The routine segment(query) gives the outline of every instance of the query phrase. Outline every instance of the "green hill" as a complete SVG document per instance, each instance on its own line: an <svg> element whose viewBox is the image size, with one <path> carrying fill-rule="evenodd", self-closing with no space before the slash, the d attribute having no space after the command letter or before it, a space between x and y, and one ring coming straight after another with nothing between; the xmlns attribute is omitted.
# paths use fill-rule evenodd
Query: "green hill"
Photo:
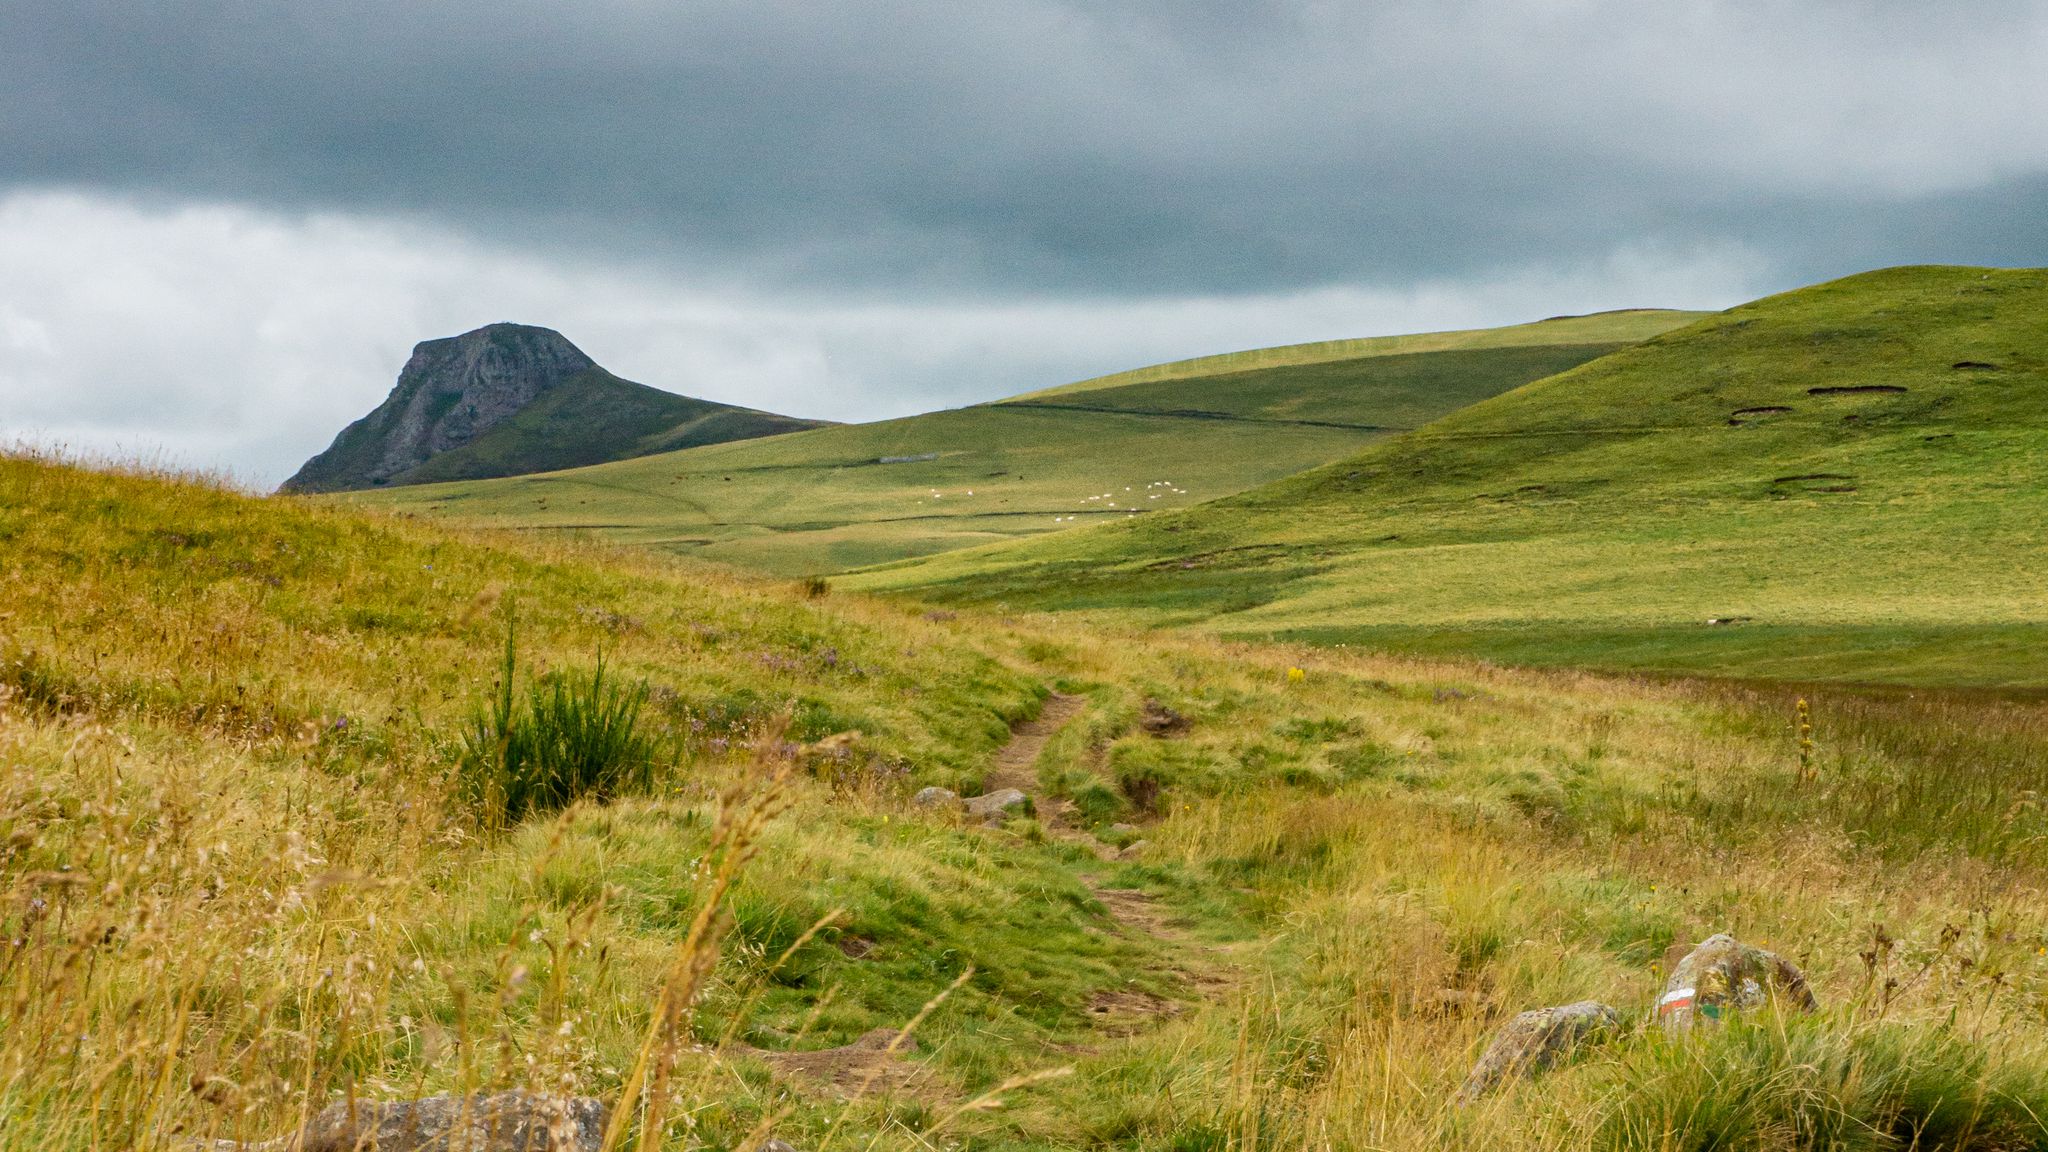
<svg viewBox="0 0 2048 1152"><path fill-rule="evenodd" d="M782 574L823 573L1020 537L1214 499L1348 455L1367 444L1534 379L1557 372L1695 319L1691 313L1637 311L1558 319L1503 329L1305 345L1186 362L989 404L876 423L709 446L554 474L473 483L426 485L353 497L408 510L536 530L584 532Z"/></svg>
<svg viewBox="0 0 2048 1152"><path fill-rule="evenodd" d="M1179 360L1111 374L1020 395L1014 400L1036 400L1138 385L1225 375L1255 369L1294 367L1370 357L1447 351L1569 344L1631 344L1703 315L1674 310L1634 308L1554 318L1510 326L1346 339L1269 347Z"/></svg>
<svg viewBox="0 0 2048 1152"><path fill-rule="evenodd" d="M1110 611L1221 632L1487 655L1499 659L1787 677L2048 687L2048 580L2039 563L2048 539L2048 272L1901 267L1767 298L1464 409L1334 464L1208 505L1091 532L903 564L849 579L849 586L909 590L935 600Z"/></svg>
<svg viewBox="0 0 2048 1152"><path fill-rule="evenodd" d="M468 444L436 455L390 479L391 485L410 485L522 475L571 468L702 445L757 438L824 426L821 421L805 420L678 395L616 377L602 368L592 368L563 382Z"/></svg>

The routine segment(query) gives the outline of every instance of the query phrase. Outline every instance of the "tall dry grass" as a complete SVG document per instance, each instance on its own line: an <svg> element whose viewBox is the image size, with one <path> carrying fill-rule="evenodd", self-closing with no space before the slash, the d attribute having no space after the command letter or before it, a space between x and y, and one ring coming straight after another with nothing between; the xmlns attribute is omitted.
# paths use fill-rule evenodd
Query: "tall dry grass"
<svg viewBox="0 0 2048 1152"><path fill-rule="evenodd" d="M1053 620L924 617L837 594L817 600L600 549L509 544L159 482L0 460L0 939L0 1116L11 1148L160 1147L181 1136L270 1137L331 1099L519 1087L629 1100L614 1145L732 1148L780 1131L811 1147L1433 1148L1908 1147L1912 1130L1972 1147L2026 1147L2041 1103L2048 939L2040 856L2041 714L2025 703L1831 693L1814 697L1810 770L1802 772L1796 710L1780 695L1150 636ZM465 807L454 775L466 711L489 692L513 593L537 668L580 668L596 650L655 685L646 713L684 752L646 791L494 828ZM1646 1031L1466 1111L1448 1102L1480 1044L1514 1010L1594 996L1641 1018L1672 946L1722 929L1781 950L1806 967L1828 1013L1672 1047ZM1152 847L1138 860L1106 865L1075 845L960 829L905 805L909 783L975 783L1013 720L1049 685L1088 696L1090 709L1036 766L1043 790L1068 793L1093 826L1135 818ZM872 1026L877 1004L926 1029L945 1099L836 1104L777 1078L741 1044L813 1045ZM813 726L784 744L858 728L861 771L822 781L792 770L765 793L738 792L747 741L785 711ZM1086 997L1134 983L1183 1007L1129 1037L1091 1032ZM1151 891L1173 932L1150 940L1091 909L1086 878ZM1148 695L1190 717L1185 735L1155 738L1136 725ZM857 964L828 943L864 933L878 959ZM1079 1074L1006 1092L1036 1070L1072 1060ZM1142 811L1118 778L1126 769L1157 788Z"/></svg>

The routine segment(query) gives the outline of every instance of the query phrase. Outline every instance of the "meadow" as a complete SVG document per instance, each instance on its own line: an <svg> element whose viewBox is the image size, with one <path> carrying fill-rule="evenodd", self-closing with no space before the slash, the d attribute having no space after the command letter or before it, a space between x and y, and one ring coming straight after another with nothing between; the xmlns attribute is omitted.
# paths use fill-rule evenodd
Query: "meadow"
<svg viewBox="0 0 2048 1152"><path fill-rule="evenodd" d="M968 408L665 453L568 471L479 482L419 485L353 495L350 500L439 518L547 533L588 535L779 575L821 574L1189 506L1315 467L1501 391L1568 368L1695 318L1693 314L1646 311L1554 320L1502 329L1291 346L1165 365Z"/></svg>
<svg viewBox="0 0 2048 1152"><path fill-rule="evenodd" d="M624 1104L620 1146L738 1149L773 1133L803 1149L1902 1148L2048 1148L2048 820L2043 706L1988 696L1823 689L1803 747L1788 692L1538 671L870 600L826 582L741 578L634 548L442 526L310 500L249 497L203 482L12 456L0 465L0 1124L16 1149L172 1148L188 1137L272 1137L329 1100L504 1087L594 1094ZM503 823L462 788L472 726L498 696L512 626L519 687L593 670L646 689L640 732L654 750L638 782ZM1758 1014L1682 1041L1642 1025L1674 946L1722 929L1779 950L1805 967L1823 1007L1811 1018ZM1633 1023L1577 1062L1461 1108L1450 1097L1488 1033L1515 1010L1588 997L1616 1004ZM925 784L975 793L1057 692L1064 715L1025 765L1036 811L986 829L909 802ZM820 1052L915 1022L916 1051L870 1060L868 1089L818 1075ZM1163 705L1187 723L1154 735L1140 721Z"/></svg>
<svg viewBox="0 0 2048 1152"><path fill-rule="evenodd" d="M883 566L844 583L944 602L1061 609L1239 637L1290 639L1557 666L1591 666L1733 677L2037 690L2048 685L2043 640L2044 458L2048 458L2048 275L2036 270L1910 268L1871 273L1754 302L1467 407L1343 460L1222 500L1117 526Z"/></svg>

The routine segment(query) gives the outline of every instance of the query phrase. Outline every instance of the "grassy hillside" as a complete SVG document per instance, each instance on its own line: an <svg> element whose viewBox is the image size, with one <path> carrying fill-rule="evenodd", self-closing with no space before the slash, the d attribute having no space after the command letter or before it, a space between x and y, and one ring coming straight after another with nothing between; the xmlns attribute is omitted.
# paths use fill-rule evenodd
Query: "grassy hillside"
<svg viewBox="0 0 2048 1152"><path fill-rule="evenodd" d="M595 367L562 383L468 444L436 455L391 479L393 484L406 485L512 476L571 468L698 445L761 437L819 427L823 422L799 419L677 395L622 379Z"/></svg>
<svg viewBox="0 0 2048 1152"><path fill-rule="evenodd" d="M1035 394L1013 401L761 441L713 446L554 475L376 493L361 498L414 511L535 530L584 532L782 574L824 573L1131 516L1220 497L1344 456L1381 437L1683 323L1691 313L1641 312L1547 322L1494 331L1307 346L1205 360L1165 383L1140 373L1119 384Z"/></svg>
<svg viewBox="0 0 2048 1152"><path fill-rule="evenodd" d="M901 566L854 581L940 599L1112 610L1224 632L1478 654L1520 662L1574 663L1799 678L2047 687L2048 585L2039 565L2048 527L2048 273L1910 267L1863 275L1766 299L1468 408L1338 463L1204 507L1109 530Z"/></svg>
<svg viewBox="0 0 2048 1152"><path fill-rule="evenodd" d="M1015 399L1036 400L1126 387L1239 373L1255 369L1293 367L1371 357L1432 352L1566 344L1628 344L1644 340L1705 315L1674 310L1638 308L1574 316L1561 316L1524 324L1490 328L1347 339L1270 347L1192 358L1143 367L1024 394Z"/></svg>
<svg viewBox="0 0 2048 1152"><path fill-rule="evenodd" d="M0 1114L10 1149L172 1148L192 1137L271 1137L326 1101L519 1086L619 1097L633 1083L685 930L717 891L716 812L788 765L779 806L724 901L731 928L667 1058L659 1147L734 1149L770 1130L800 1147L1024 1149L1775 1147L2042 1147L2048 1140L2046 813L2015 800L2048 787L2041 708L1921 697L1822 696L1804 753L1785 698L978 617L932 613L722 576L642 552L437 531L407 521L25 459L0 462ZM623 794L496 828L461 789L468 718L492 694L497 650L516 617L521 680L605 662L618 683L648 682L642 729L660 748L650 779ZM1750 1017L1679 1042L1638 1024L1569 1067L1460 1109L1449 1098L1484 1038L1514 1010L1595 996L1640 1022L1657 994L1669 946L1722 928L1779 949L1805 966L1824 1007L1815 1018ZM908 802L926 782L972 790L1011 771L1037 795L1037 816L984 830ZM996 753L1055 688L1070 718L1014 764ZM917 1020L917 1052L881 1061L827 1047ZM1150 736L1136 721L1148 697L1184 714L1186 731ZM744 746L786 717L794 726L752 760ZM882 1068L868 1088L818 1072ZM1148 841L1117 861L1101 843Z"/></svg>

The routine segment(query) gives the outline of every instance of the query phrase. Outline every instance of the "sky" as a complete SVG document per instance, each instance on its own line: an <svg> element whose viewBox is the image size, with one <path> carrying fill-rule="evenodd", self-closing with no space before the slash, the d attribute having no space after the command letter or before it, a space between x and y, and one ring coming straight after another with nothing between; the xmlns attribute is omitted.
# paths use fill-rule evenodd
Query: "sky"
<svg viewBox="0 0 2048 1152"><path fill-rule="evenodd" d="M1676 0L1098 1L534 0L147 0L0 0L0 437L226 473L253 487L273 486L385 396L414 343L505 319L557 328L616 374L673 391L810 417L865 421L975 402L1167 359L1280 343L1499 324L1629 305L1713 308L1827 278L1904 262L2048 265L2048 0Z"/></svg>

